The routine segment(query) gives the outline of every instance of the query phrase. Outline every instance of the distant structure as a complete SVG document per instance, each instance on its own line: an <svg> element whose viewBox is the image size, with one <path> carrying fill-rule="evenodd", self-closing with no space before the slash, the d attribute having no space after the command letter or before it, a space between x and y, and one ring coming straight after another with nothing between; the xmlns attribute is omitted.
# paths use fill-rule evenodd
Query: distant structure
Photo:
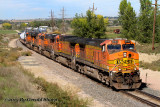
<svg viewBox="0 0 160 107"><path fill-rule="evenodd" d="M64 6L62 10L61 9L62 13L63 14L59 14L62 15L62 28L61 31L62 29L62 34L66 33L65 18L65 14L64 11L65 13Z"/></svg>
<svg viewBox="0 0 160 107"><path fill-rule="evenodd" d="M52 32L56 31L55 30L54 27L55 29L55 22L54 15L54 11L51 10L51 22Z"/></svg>
<svg viewBox="0 0 160 107"><path fill-rule="evenodd" d="M89 8L89 11L90 9L93 13L98 9L94 7L94 2L93 4L93 8Z"/></svg>

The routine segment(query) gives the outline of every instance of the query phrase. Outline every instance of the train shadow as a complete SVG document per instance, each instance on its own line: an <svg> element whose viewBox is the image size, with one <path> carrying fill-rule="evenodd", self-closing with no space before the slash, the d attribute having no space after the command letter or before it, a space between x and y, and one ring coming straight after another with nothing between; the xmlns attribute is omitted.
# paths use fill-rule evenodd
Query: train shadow
<svg viewBox="0 0 160 107"><path fill-rule="evenodd" d="M142 82L141 86L140 86L139 90L143 90L144 88L148 88L146 83Z"/></svg>

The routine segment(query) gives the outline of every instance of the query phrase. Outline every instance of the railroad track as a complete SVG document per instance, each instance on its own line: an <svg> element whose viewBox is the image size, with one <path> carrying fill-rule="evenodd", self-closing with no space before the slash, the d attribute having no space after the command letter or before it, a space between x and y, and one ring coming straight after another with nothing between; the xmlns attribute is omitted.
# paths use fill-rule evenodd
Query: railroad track
<svg viewBox="0 0 160 107"><path fill-rule="evenodd" d="M160 107L160 97L155 96L151 94L147 93L143 91L137 90L133 91L119 91L123 93L123 94L127 94L126 95L131 97L139 101L152 107Z"/></svg>
<svg viewBox="0 0 160 107"><path fill-rule="evenodd" d="M118 91L120 92L137 100L143 103L153 107L160 107L160 97L155 96L151 94L147 93L143 91L137 90L133 91ZM102 83L96 82L99 84L102 86L103 86L107 88L110 88L111 90L111 87L107 87L105 86L107 85L103 85ZM20 40L17 40L16 43L17 46L17 42ZM84 76L83 74L82 76Z"/></svg>

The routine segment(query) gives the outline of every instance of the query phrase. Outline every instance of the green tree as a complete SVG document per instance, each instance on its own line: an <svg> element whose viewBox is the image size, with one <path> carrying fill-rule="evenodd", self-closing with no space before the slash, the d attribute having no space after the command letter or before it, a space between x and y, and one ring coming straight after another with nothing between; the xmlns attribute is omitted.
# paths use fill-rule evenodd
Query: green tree
<svg viewBox="0 0 160 107"><path fill-rule="evenodd" d="M29 25L30 27L34 27L45 26L49 26L50 28L51 22L49 21L32 21L34 22L30 22Z"/></svg>
<svg viewBox="0 0 160 107"><path fill-rule="evenodd" d="M76 15L72 22L71 23L71 27L74 29L73 34L80 37L86 37L84 36L88 34L86 33L87 31L87 27L86 29L87 25L87 21L86 18L82 17L84 16L79 16L77 13Z"/></svg>
<svg viewBox="0 0 160 107"><path fill-rule="evenodd" d="M127 0L123 0L120 2L119 9L119 19L118 19L121 25L123 25L123 23L125 12L127 5L128 5Z"/></svg>
<svg viewBox="0 0 160 107"><path fill-rule="evenodd" d="M4 29L11 29L12 27L13 26L9 23L3 23L2 25Z"/></svg>
<svg viewBox="0 0 160 107"><path fill-rule="evenodd" d="M107 21L104 20L103 16L99 15L96 15L89 10L86 13L86 17L83 17L83 15L79 16L81 15L76 14L76 16L73 20L71 24L73 29L74 29L73 34L80 37L95 38L100 38L105 35Z"/></svg>
<svg viewBox="0 0 160 107"><path fill-rule="evenodd" d="M24 28L28 25L25 23L21 23L20 25L20 29L26 29Z"/></svg>
<svg viewBox="0 0 160 107"><path fill-rule="evenodd" d="M136 39L139 33L137 27L137 23L136 25L137 21L136 14L132 7L130 2L127 2L127 0L122 0L119 7L119 21L123 29L122 32L123 36L128 39Z"/></svg>
<svg viewBox="0 0 160 107"><path fill-rule="evenodd" d="M101 15L97 15L97 25L96 29L97 27L95 34L95 38L101 38L104 34L105 36L106 28L107 24L108 26L108 20L107 19L103 19L105 18Z"/></svg>
<svg viewBox="0 0 160 107"><path fill-rule="evenodd" d="M153 3L149 0L140 0L140 14L138 18L138 28L140 32L140 34L137 39L138 40L141 42L146 43L148 43L152 41L151 38L152 40L153 25L153 8L151 4Z"/></svg>

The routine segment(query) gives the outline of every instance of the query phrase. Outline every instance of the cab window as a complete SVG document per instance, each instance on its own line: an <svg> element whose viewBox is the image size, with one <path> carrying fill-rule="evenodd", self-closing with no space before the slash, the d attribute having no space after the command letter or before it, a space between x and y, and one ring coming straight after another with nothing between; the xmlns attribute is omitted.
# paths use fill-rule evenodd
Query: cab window
<svg viewBox="0 0 160 107"><path fill-rule="evenodd" d="M120 50L121 49L121 45L117 44L118 45L114 45L110 44L112 45L107 45L107 49L110 50L115 49L119 50L118 49Z"/></svg>
<svg viewBox="0 0 160 107"><path fill-rule="evenodd" d="M41 39L44 40L44 36L41 36Z"/></svg>
<svg viewBox="0 0 160 107"><path fill-rule="evenodd" d="M103 45L102 48L102 52L105 52L105 45Z"/></svg>
<svg viewBox="0 0 160 107"><path fill-rule="evenodd" d="M134 44L124 44L123 46L122 44L123 50L131 49L134 49Z"/></svg>

